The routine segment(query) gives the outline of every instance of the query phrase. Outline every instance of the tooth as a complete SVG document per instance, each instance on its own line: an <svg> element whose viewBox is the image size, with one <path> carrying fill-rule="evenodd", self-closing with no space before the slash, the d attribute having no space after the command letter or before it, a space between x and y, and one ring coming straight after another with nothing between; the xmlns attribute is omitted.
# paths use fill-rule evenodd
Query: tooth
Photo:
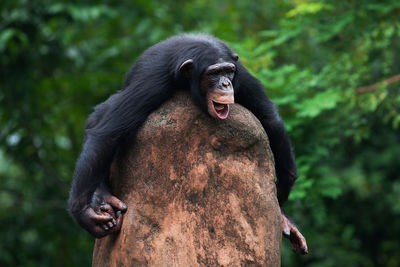
<svg viewBox="0 0 400 267"><path fill-rule="evenodd" d="M219 111L224 109L224 106L222 105L217 105L219 106L215 106L215 109Z"/></svg>

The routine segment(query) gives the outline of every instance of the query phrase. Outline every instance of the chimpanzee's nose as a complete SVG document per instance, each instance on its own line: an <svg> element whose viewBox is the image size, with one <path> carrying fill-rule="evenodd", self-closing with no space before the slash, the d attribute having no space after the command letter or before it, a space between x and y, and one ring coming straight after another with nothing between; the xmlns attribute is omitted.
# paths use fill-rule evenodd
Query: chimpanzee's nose
<svg viewBox="0 0 400 267"><path fill-rule="evenodd" d="M224 87L228 87L229 86L229 82L227 81L223 81L222 84Z"/></svg>

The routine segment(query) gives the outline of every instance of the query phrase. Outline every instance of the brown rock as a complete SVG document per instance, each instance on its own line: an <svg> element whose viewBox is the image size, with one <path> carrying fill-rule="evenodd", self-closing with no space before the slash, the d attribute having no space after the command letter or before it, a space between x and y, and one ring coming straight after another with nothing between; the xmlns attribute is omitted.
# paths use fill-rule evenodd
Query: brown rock
<svg viewBox="0 0 400 267"><path fill-rule="evenodd" d="M129 206L119 235L110 236L96 240L93 257L93 266L280 266L281 234L281 215L276 196L273 159L266 134L258 120L247 110L238 104L232 105L229 117L223 121L218 121L201 112L192 102L187 93L179 92L173 98L151 114L130 145L126 146L117 156L111 170L112 192Z"/></svg>

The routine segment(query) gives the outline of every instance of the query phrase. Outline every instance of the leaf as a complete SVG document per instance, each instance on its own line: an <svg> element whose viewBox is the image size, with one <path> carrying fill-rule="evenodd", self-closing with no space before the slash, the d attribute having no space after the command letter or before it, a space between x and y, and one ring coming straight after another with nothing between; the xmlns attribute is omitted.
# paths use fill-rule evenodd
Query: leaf
<svg viewBox="0 0 400 267"><path fill-rule="evenodd" d="M297 180L295 185L289 196L289 198L290 200L299 199L305 198L307 194L309 188L311 188L314 182L313 179L306 179L305 176L300 176Z"/></svg>
<svg viewBox="0 0 400 267"><path fill-rule="evenodd" d="M353 12L349 12L343 16L336 19L335 23L329 24L326 26L320 26L320 27L322 31L319 35L316 35L315 40L319 42L324 42L330 39L335 36L339 33L349 24L353 21L354 17L354 16Z"/></svg>
<svg viewBox="0 0 400 267"><path fill-rule="evenodd" d="M316 95L312 98L308 99L297 105L297 107L300 111L297 116L312 118L317 116L323 111L335 108L336 106L342 99L340 91L336 90L329 90L323 92Z"/></svg>
<svg viewBox="0 0 400 267"><path fill-rule="evenodd" d="M318 2L303 2L299 4L294 8L288 12L287 11L286 17L290 18L299 15L314 14L324 10L332 10L333 6L331 5Z"/></svg>
<svg viewBox="0 0 400 267"><path fill-rule="evenodd" d="M0 33L0 51L4 51L10 42L14 37L21 42L23 46L27 45L28 43L28 39L26 35L22 32L16 29L12 28L7 28L9 29L6 29Z"/></svg>

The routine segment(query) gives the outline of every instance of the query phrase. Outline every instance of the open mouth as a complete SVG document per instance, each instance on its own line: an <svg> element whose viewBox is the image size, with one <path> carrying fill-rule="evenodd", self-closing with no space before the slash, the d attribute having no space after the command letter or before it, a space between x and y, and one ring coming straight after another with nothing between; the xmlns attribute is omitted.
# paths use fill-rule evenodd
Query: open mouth
<svg viewBox="0 0 400 267"><path fill-rule="evenodd" d="M229 104L219 103L212 101L213 106L216 116L220 119L226 119L228 117L229 111Z"/></svg>

